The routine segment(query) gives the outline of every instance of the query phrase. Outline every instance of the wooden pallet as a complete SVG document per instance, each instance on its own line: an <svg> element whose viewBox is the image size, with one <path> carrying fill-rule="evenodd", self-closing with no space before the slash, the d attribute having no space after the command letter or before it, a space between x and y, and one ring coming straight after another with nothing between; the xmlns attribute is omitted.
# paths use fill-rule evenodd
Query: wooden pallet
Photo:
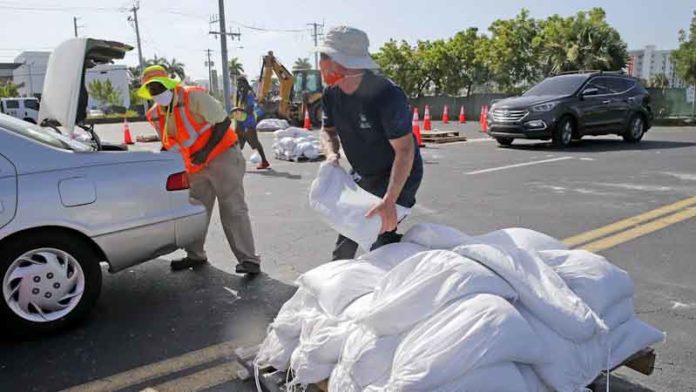
<svg viewBox="0 0 696 392"><path fill-rule="evenodd" d="M460 131L443 131L435 130L433 131L422 131L421 135L423 142L434 143L438 144L462 141L466 141L467 140L466 136L460 135Z"/></svg>
<svg viewBox="0 0 696 392"><path fill-rule="evenodd" d="M136 141L140 143L160 142L160 140L159 136L155 135L140 135L136 136Z"/></svg>
<svg viewBox="0 0 696 392"><path fill-rule="evenodd" d="M612 371L624 366L632 369L645 375L652 375L656 359L656 354L653 348L648 347L641 350L627 359L621 364L610 371ZM287 392L284 386L286 379L284 373L277 373L272 369L260 369L259 376L259 382L264 392ZM258 351L259 345L247 348L241 348L235 351L237 357L238 363L246 369L251 377L253 377L254 371L252 362ZM309 386L306 392L328 392L328 382L327 380ZM597 389L596 382L587 387L594 391L601 392Z"/></svg>
<svg viewBox="0 0 696 392"><path fill-rule="evenodd" d="M305 157L291 158L286 158L285 156L275 155L275 159L292 162L298 163L303 162L316 162L325 160L325 156L326 155L322 154L318 157L314 159L310 159Z"/></svg>

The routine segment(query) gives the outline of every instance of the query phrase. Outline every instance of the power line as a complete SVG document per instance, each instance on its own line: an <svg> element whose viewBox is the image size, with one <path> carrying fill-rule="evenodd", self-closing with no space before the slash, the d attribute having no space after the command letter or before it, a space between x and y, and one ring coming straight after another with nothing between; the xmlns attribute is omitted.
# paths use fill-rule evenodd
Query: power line
<svg viewBox="0 0 696 392"><path fill-rule="evenodd" d="M318 37L323 36L323 32L324 24L320 24L315 22L313 23L307 24L313 27L313 31L312 36L314 40L314 43L315 49L318 45ZM314 51L315 63L315 69L319 69L318 60L318 52Z"/></svg>
<svg viewBox="0 0 696 392"><path fill-rule="evenodd" d="M134 22L136 35L137 44L138 52L139 64L141 75L144 71L144 63L142 54L142 50L140 36L138 21L137 12L139 9L139 2L136 2L130 10L133 14L132 22ZM148 104L147 100L143 100L143 106L146 113L148 110ZM128 19L130 22L131 18L129 15Z"/></svg>

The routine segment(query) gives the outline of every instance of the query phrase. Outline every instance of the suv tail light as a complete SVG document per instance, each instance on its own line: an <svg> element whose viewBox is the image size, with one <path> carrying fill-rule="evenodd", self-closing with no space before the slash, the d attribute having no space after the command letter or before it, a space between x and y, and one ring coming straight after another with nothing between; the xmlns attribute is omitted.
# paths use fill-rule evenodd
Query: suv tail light
<svg viewBox="0 0 696 392"><path fill-rule="evenodd" d="M188 176L186 172L181 172L170 175L167 180L166 189L168 191L176 191L189 189L190 185Z"/></svg>

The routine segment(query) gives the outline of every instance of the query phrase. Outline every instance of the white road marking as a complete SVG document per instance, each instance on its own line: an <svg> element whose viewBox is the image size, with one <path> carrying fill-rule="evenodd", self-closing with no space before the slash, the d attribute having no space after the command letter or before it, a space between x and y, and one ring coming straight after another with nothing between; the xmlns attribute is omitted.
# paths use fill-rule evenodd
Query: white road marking
<svg viewBox="0 0 696 392"><path fill-rule="evenodd" d="M685 181L696 181L696 174L687 173L671 172L662 172L659 174L662 174L678 178L679 179Z"/></svg>
<svg viewBox="0 0 696 392"><path fill-rule="evenodd" d="M643 191L654 192L667 192L672 190L672 187L664 186L658 186L637 184L621 183L590 183L593 185L631 190Z"/></svg>
<svg viewBox="0 0 696 392"><path fill-rule="evenodd" d="M465 173L467 175L474 175L481 174L509 169L529 166L542 164L562 161L574 159L573 157L565 156L566 157L561 157L550 159L541 160L522 163L491 168Z"/></svg>

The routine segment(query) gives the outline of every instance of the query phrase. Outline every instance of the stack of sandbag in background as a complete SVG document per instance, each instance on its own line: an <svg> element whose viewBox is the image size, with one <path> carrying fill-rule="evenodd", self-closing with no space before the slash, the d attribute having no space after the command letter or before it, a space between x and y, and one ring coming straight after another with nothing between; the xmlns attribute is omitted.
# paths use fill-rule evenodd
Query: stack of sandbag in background
<svg viewBox="0 0 696 392"><path fill-rule="evenodd" d="M290 126L287 120L281 119L264 119L259 121L256 127L257 131L266 132L271 132L279 130L288 128Z"/></svg>
<svg viewBox="0 0 696 392"><path fill-rule="evenodd" d="M313 133L304 129L295 127L288 127L290 128L277 130L274 132L275 140L273 146L275 157L279 159L290 160L296 160L300 158L306 158L310 160L317 159L321 154L321 146L317 136Z"/></svg>
<svg viewBox="0 0 696 392"><path fill-rule="evenodd" d="M430 224L418 224L406 232L401 243L391 244L351 260L343 260L325 264L299 277L297 293L283 307L269 329L256 360L257 366L289 370L290 385L304 385L329 379L329 390L344 392L361 391L514 392L579 391L596 378L602 370L613 367L641 349L664 339L664 335L636 318L632 303L633 285L627 274L600 256L584 251L569 250L555 238L527 229L505 229L479 236L469 236L453 228Z"/></svg>

